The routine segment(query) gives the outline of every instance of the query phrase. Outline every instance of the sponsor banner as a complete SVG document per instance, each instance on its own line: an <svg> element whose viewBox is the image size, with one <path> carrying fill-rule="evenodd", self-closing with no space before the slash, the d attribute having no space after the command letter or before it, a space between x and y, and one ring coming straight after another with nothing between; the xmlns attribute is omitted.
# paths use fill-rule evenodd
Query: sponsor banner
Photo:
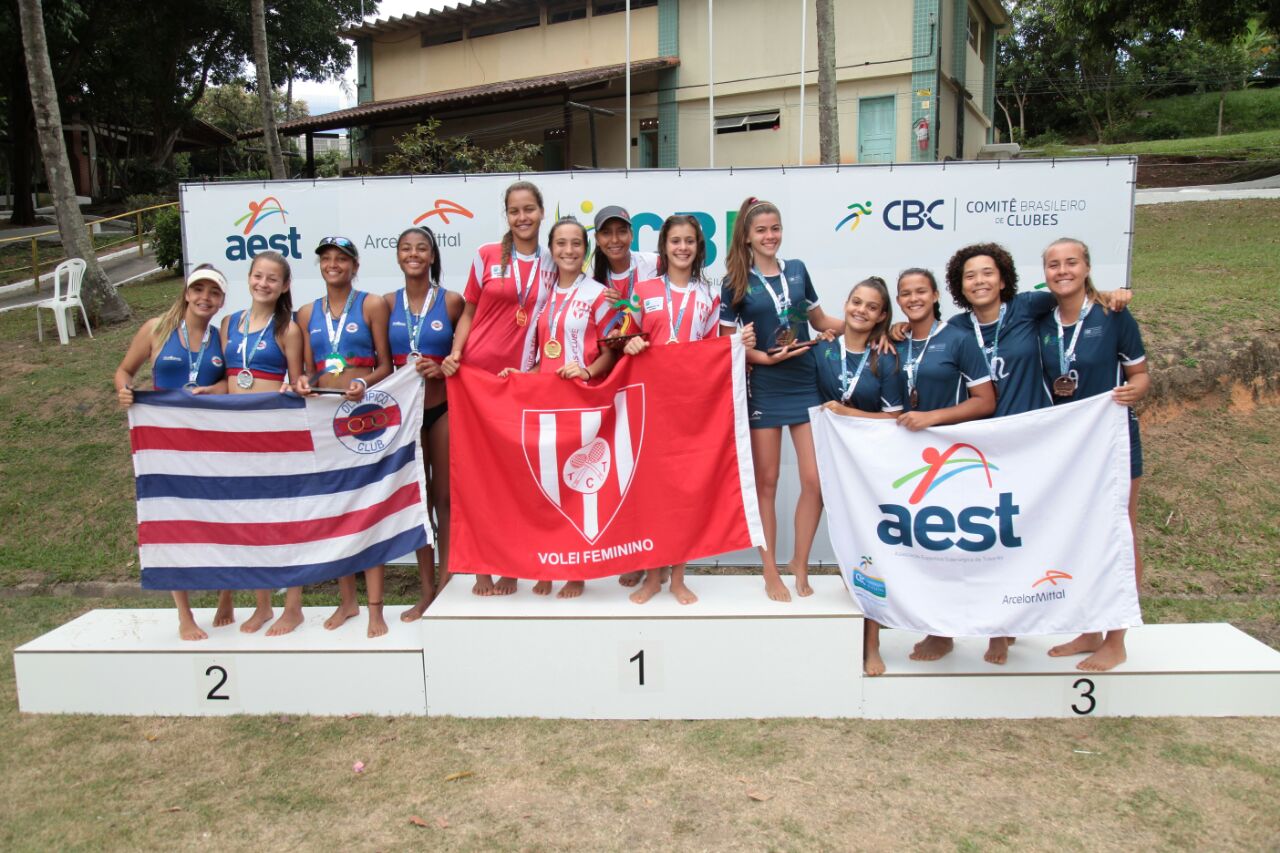
<svg viewBox="0 0 1280 853"><path fill-rule="evenodd" d="M551 374L514 374L504 379L464 366L449 382L451 518L451 572L498 574L538 580L578 580L670 565L762 543L746 419L745 354L738 336L652 348L639 357L623 359L606 380L591 386Z"/></svg>
<svg viewBox="0 0 1280 853"><path fill-rule="evenodd" d="M886 626L947 636L996 636L1097 631L1141 625L1134 571L1133 544L1127 511L1130 482L1127 410L1103 394L1086 400L1009 417L912 432L890 421L840 416L815 407L812 419L831 540L845 584L868 617Z"/></svg>
<svg viewBox="0 0 1280 853"><path fill-rule="evenodd" d="M899 270L911 266L932 267L941 279L946 260L958 247L975 242L998 241L1013 252L1024 290L1042 281L1040 253L1054 238L1073 235L1091 245L1094 279L1103 290L1121 287L1128 281L1134 158L1112 158L731 170L545 173L525 176L542 188L546 207L543 235L557 216L574 215L590 228L599 207L618 203L632 212L636 250L654 251L662 219L675 212L696 215L709 241L707 259L710 276L722 276L726 249L738 207L744 198L755 195L778 204L786 230L781 256L804 259L828 313L837 313L852 283L874 274L893 282ZM444 286L461 292L477 248L506 232L502 195L513 175L466 175L182 185L181 192L186 269L208 261L226 273L231 284L224 311L248 307L247 274L252 255L274 249L290 258L295 307L321 296L323 285L312 253L322 238L338 234L353 239L360 251L358 286L376 293L391 292L404 284L394 256L398 234L414 223L431 227L441 248ZM950 299L943 298L944 312L954 312Z"/></svg>
<svg viewBox="0 0 1280 853"><path fill-rule="evenodd" d="M431 543L426 511L425 476L417 444L421 426L423 382L414 371L402 370L370 389L358 404L335 396L300 397L276 393L193 396L183 390L137 392L128 416L136 479L139 549L144 589L273 589L317 583L368 569Z"/></svg>

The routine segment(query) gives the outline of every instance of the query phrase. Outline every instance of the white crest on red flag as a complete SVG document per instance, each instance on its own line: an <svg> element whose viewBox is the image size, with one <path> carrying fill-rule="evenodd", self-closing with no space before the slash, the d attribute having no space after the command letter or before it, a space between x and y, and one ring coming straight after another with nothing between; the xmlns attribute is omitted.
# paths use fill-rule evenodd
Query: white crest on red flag
<svg viewBox="0 0 1280 853"><path fill-rule="evenodd" d="M528 470L542 493L589 543L593 543L606 531L625 501L639 461L645 425L644 385L623 386L615 395L612 406L578 409L524 410L522 416L522 443Z"/></svg>

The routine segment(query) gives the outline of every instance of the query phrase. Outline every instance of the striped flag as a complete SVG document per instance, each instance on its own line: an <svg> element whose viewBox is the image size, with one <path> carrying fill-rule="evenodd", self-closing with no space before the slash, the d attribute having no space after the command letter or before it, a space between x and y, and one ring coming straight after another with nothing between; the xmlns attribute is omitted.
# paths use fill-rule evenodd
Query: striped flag
<svg viewBox="0 0 1280 853"><path fill-rule="evenodd" d="M369 390L359 404L332 395L305 399L278 393L193 396L181 390L138 392L128 414L137 493L138 537L144 589L257 589L312 584L348 575L404 555L430 543L424 472L417 448L422 416L422 381L414 371L401 370Z"/></svg>

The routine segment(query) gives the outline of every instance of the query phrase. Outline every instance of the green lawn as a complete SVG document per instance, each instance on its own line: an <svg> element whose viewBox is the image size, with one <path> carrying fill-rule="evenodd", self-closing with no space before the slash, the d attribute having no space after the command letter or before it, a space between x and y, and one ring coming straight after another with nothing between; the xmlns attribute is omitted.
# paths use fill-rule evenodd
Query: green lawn
<svg viewBox="0 0 1280 853"><path fill-rule="evenodd" d="M1253 160L1280 159L1280 129L1258 131L1214 136L1081 146L1069 145L1049 145L1041 149L1045 157L1059 157L1149 154L1153 155L1243 158Z"/></svg>

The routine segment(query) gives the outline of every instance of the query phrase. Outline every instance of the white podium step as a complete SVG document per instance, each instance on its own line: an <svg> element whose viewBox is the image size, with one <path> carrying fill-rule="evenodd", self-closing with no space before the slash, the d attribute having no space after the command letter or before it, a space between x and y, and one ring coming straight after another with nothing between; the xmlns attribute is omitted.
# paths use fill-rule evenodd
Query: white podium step
<svg viewBox="0 0 1280 853"><path fill-rule="evenodd" d="M1086 673L1074 668L1084 657L1050 658L1046 651L1070 636L1023 637L1010 650L1008 663L997 667L982 660L987 640L961 637L952 653L936 662L914 662L907 657L920 635L899 631L882 631L881 652L889 671L883 676L862 679L863 717L889 719L1023 718L1099 716L1280 716L1280 653L1228 624L1155 624L1129 630L1126 640L1128 660L1108 673Z"/></svg>
<svg viewBox="0 0 1280 853"><path fill-rule="evenodd" d="M94 610L14 650L14 661L21 712L185 716L280 713L322 715L350 714L423 715L426 711L422 664L422 646L417 625L406 625L397 618L404 606L386 607L389 635L371 640L366 637L366 611L333 632L322 627L332 608L304 607L305 622L291 634L278 637L241 633L239 626L253 610L236 609L236 624L211 629L213 609L195 610L197 621L209 634L207 641L183 641L177 637L177 619L173 609Z"/></svg>
<svg viewBox="0 0 1280 853"><path fill-rule="evenodd" d="M631 603L628 590L611 578L588 582L582 598L567 600L534 596L525 582L514 596L479 598L470 594L468 584L453 582L429 610L422 627L429 714L471 717L529 716L555 718L671 719L858 716L860 703L862 616L837 576L813 577L814 596L783 603L768 600L760 576L690 576L689 583L700 601L683 607L665 589L644 606Z"/></svg>

